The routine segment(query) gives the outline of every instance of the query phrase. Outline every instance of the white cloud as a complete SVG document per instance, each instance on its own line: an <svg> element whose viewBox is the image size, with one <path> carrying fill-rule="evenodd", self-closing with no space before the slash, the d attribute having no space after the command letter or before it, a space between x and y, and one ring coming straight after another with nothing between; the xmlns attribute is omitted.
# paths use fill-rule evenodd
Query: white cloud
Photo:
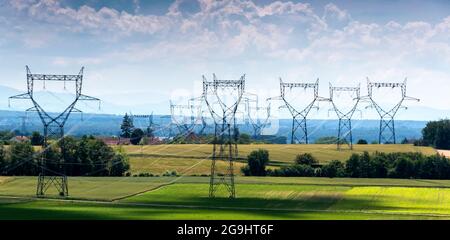
<svg viewBox="0 0 450 240"><path fill-rule="evenodd" d="M288 77L300 76L312 79L316 77L323 78L325 82L340 79L348 81L362 81L367 76L380 80L400 80L410 75L412 92L420 93L421 87L417 79L439 83L447 81L450 77L447 67L450 63L450 16L435 24L422 21L415 21L400 23L394 19L386 23L361 21L352 17L350 12L332 3L328 4L322 9L313 9L309 4L286 1L277 1L265 4L261 4L248 0L232 0L224 1L198 0L199 11L187 11L183 8L184 0L177 0L171 4L166 13L161 15L143 14L138 1L134 0L135 8L133 13L127 12L105 7L99 9L83 6L76 9L65 6L57 0L18 0L9 2L12 9L27 16L32 21L36 22L34 26L47 24L60 38L64 38L64 33L79 34L92 37L97 47L106 45L108 51L98 56L64 57L52 58L55 65L120 63L147 64L157 61L183 65L189 68L200 70L221 66L225 69L240 69L251 65L256 73L261 72L261 67L254 67L265 64L267 71L279 73L285 72ZM23 37L32 26L19 22L15 27L21 31L15 31L28 47L49 47L56 37L39 38ZM446 84L439 87L439 92L450 92L450 85ZM432 90L426 90L427 94L433 95ZM1 22L9 19L0 17Z"/></svg>
<svg viewBox="0 0 450 240"><path fill-rule="evenodd" d="M332 3L326 4L323 18L326 21L331 21L336 20L341 21L350 20L351 17L350 16L345 10L341 10L339 7Z"/></svg>

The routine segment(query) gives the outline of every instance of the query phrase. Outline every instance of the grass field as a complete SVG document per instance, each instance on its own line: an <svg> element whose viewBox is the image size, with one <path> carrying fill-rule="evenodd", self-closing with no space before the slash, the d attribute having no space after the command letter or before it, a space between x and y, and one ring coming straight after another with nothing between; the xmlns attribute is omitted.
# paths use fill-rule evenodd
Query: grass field
<svg viewBox="0 0 450 240"><path fill-rule="evenodd" d="M131 172L135 174L147 172L160 175L166 171L176 170L181 176L177 177L69 177L69 197L65 199L58 198L56 193L51 187L46 199L35 199L36 177L0 177L0 219L450 219L450 180L377 179L317 178L237 177L237 199L229 199L223 194L214 199L208 198L209 178L198 176L210 173L210 159L211 145L158 145L154 146L123 146L130 157ZM273 168L292 163L297 154L310 152L322 163L335 159L344 161L353 153L382 151L387 152L421 152L425 154L436 154L435 150L431 148L406 145L356 145L354 151L345 150L337 151L334 145L239 145L239 160L235 164L237 171L245 164L245 157L253 150L261 148L269 150L271 162L269 167Z"/></svg>
<svg viewBox="0 0 450 240"><path fill-rule="evenodd" d="M356 179L247 177L237 177L237 199L229 199L223 196L213 199L208 198L208 177L187 177L109 178L75 177L69 178L70 198L66 200L55 199L37 199L33 197L36 181L36 177L0 177L0 219L450 219L450 180L371 179Z"/></svg>
<svg viewBox="0 0 450 240"><path fill-rule="evenodd" d="M154 174L162 174L168 170L170 171L175 170L179 173L190 175L210 174L210 158L212 145L202 144L197 144L193 145L187 144L180 144L178 145L160 145L138 146L122 146L130 157L131 170L132 174L137 174L146 172ZM306 153L310 153L322 163L325 163L335 159L345 161L353 153L360 153L367 151L372 153L377 151L388 152L421 152L427 155L436 154L436 150L430 147L418 147L410 145L355 145L353 151L347 150L336 151L336 145L316 144L303 145L277 144L250 144L248 145L239 145L239 159L236 165L236 169L240 169L245 163L246 156L252 151L262 148L268 150L270 154L270 159L269 168L292 163L297 154Z"/></svg>

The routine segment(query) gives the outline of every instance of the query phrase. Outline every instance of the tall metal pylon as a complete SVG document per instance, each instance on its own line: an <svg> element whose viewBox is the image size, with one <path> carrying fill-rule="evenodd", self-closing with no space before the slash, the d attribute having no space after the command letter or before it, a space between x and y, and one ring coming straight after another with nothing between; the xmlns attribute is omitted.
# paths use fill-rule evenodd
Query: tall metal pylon
<svg viewBox="0 0 450 240"><path fill-rule="evenodd" d="M276 99L280 99L284 102L285 106L284 107L288 109L292 117L291 144L300 143L309 144L308 134L307 123L307 118L310 112L314 108L318 108L317 104L321 101L329 101L329 99L318 96L319 84L319 79L312 83L284 83L280 77L280 96L276 98L269 98L269 100ZM312 89L314 94L312 100L302 109L298 109L295 107L295 103L290 102L286 97L286 88L291 89L295 88ZM299 137L298 130L300 130L300 135Z"/></svg>
<svg viewBox="0 0 450 240"><path fill-rule="evenodd" d="M195 97L188 100L188 105L191 110L191 120L194 126L193 128L198 125L199 127L197 133L199 136L203 135L208 127L207 119L206 118L205 114L209 114L209 110L206 109L205 103L203 95L199 97Z"/></svg>
<svg viewBox="0 0 450 240"><path fill-rule="evenodd" d="M193 129L195 126L195 120L194 116L191 116L191 106L188 104L184 105L180 104L174 104L170 100L171 121L177 128L179 133L178 136L182 136L186 137L193 133Z"/></svg>
<svg viewBox="0 0 450 240"><path fill-rule="evenodd" d="M146 136L149 137L154 137L155 133L155 127L156 125L153 120L153 112L149 115L138 115L130 114L132 118L140 118L147 119L148 121L148 123L146 131Z"/></svg>
<svg viewBox="0 0 450 240"><path fill-rule="evenodd" d="M357 108L357 106L360 100L360 86L356 87L333 87L331 83L329 85L330 96L330 100L332 104L332 109L336 114L338 118L339 123L337 139L337 149L341 151L341 144L347 144L352 151L353 147L352 122L352 118ZM337 106L335 99L335 93L339 93L341 92L353 93L355 96L352 100L351 107L344 110Z"/></svg>
<svg viewBox="0 0 450 240"><path fill-rule="evenodd" d="M244 98L245 106L246 117L253 129L253 138L256 139L260 138L262 134L262 130L268 125L268 123L270 116L270 109L271 111L270 103L271 102L267 101L267 105L263 107L259 106L259 103L258 96L254 94L250 94L254 96L256 96L252 99L251 97L246 97ZM262 116L259 114L261 113L265 114Z"/></svg>
<svg viewBox="0 0 450 240"><path fill-rule="evenodd" d="M379 143L391 143L395 144L396 142L395 124L394 119L399 109L403 108L407 109L407 107L403 106L404 101L410 100L413 101L421 101L417 98L406 96L406 89L407 79L400 83L386 82L371 82L368 77L367 80L368 96L366 96L362 99L368 100L372 104L368 107L374 107L380 117L379 132ZM394 107L387 109L383 109L373 98L373 88L379 89L380 88L400 88L401 92L401 98Z"/></svg>
<svg viewBox="0 0 450 240"><path fill-rule="evenodd" d="M245 74L239 80L219 80L213 73L213 81L208 81L203 75L203 93L204 99L209 110L215 126L215 130L212 155L209 197L215 197L219 187L223 185L231 198L235 198L234 166L233 165L238 155L238 151L236 129L236 113L240 104L245 88ZM220 173L217 165L218 161L222 161L226 163L227 167L225 173Z"/></svg>
<svg viewBox="0 0 450 240"><path fill-rule="evenodd" d="M69 195L68 186L68 180L65 171L65 161L66 151L64 141L64 125L72 112L77 112L79 113L83 112L75 107L78 101L100 101L100 99L81 94L84 68L83 66L77 75L34 74L32 74L28 66L26 66L27 78L27 92L25 93L9 97L9 100L14 99L30 99L33 105L34 106L25 111L36 111L43 125L44 140L42 147L42 152L39 164L40 172L37 185L36 194L39 197L43 197L50 186L53 185L61 196L66 197ZM47 112L36 100L34 96L34 91L35 81L43 81L44 87L46 81L62 82L64 85L68 82L73 82L75 85L75 99L62 112L55 115ZM49 159L50 160L48 155L50 146L50 139L54 139L59 142L61 157L60 162L52 165L55 165L51 170L48 163Z"/></svg>

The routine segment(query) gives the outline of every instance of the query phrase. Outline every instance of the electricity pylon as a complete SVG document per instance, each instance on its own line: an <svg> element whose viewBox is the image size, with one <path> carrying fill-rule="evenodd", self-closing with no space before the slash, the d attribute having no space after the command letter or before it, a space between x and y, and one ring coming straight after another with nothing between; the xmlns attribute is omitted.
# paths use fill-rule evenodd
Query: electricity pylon
<svg viewBox="0 0 450 240"><path fill-rule="evenodd" d="M268 102L267 106L263 107L259 106L258 96L254 94L250 94L254 96L256 96L252 99L251 97L246 97L244 98L245 106L246 117L251 125L253 129L253 137L254 139L258 139L262 134L262 130L267 126L270 116L270 106L269 101L266 102ZM259 114L263 112L263 115Z"/></svg>
<svg viewBox="0 0 450 240"><path fill-rule="evenodd" d="M353 147L352 122L352 118L354 114L357 109L357 106L360 100L360 86L356 87L333 87L331 83L329 85L330 96L330 100L332 104L332 110L335 112L339 122L337 141L337 149L341 151L341 144L347 144L352 151ZM351 104L351 108L344 110L337 106L335 99L335 93L340 93L345 92L350 93L356 95L352 99L352 103L347 104Z"/></svg>
<svg viewBox="0 0 450 240"><path fill-rule="evenodd" d="M309 144L308 138L307 118L311 110L314 108L318 109L317 103L321 101L329 101L329 99L318 96L319 83L319 79L312 83L284 83L280 77L280 96L276 98L270 98L273 99L280 99L284 102L285 106L289 111L292 117L291 140L291 144L298 143L302 143ZM312 89L314 94L310 102L303 109L298 109L295 102L290 102L286 97L286 90L287 88L292 90L294 88L302 88L305 90ZM300 130L300 137L297 132Z"/></svg>
<svg viewBox="0 0 450 240"><path fill-rule="evenodd" d="M179 134L178 132L178 136L182 136L186 137L190 135L193 131L193 127L195 126L194 118L191 114L191 109L189 104L185 105L179 104L174 104L170 100L171 122L177 127Z"/></svg>
<svg viewBox="0 0 450 240"><path fill-rule="evenodd" d="M26 66L27 78L27 92L25 93L9 97L9 100L14 99L30 99L33 105L34 106L25 111L36 111L43 125L44 140L42 147L42 153L39 164L40 172L38 179L36 195L41 198L52 184L55 187L59 193L60 196L67 197L69 193L68 190L68 181L65 172L65 162L66 150L64 140L64 125L72 112L83 112L75 107L78 101L100 101L100 99L81 94L82 88L84 66L77 75L34 74L32 74L28 66ZM43 81L44 87L46 81L62 82L64 85L68 82L73 82L75 85L75 99L62 112L55 115L49 113L38 103L34 97L34 91L35 81ZM61 158L54 168L50 169L48 162L52 160L49 159L50 139L56 139L59 143L61 154Z"/></svg>
<svg viewBox="0 0 450 240"><path fill-rule="evenodd" d="M209 194L210 197L215 197L219 186L225 186L230 198L235 198L234 168L233 165L238 155L236 119L236 113L242 98L245 88L245 74L239 80L219 80L213 73L213 81L208 81L203 75L203 96L215 126L215 130L212 155L211 172ZM218 161L226 162L227 166L225 173L220 173L217 165Z"/></svg>
<svg viewBox="0 0 450 240"><path fill-rule="evenodd" d="M158 125L154 123L153 118L153 112L149 115L138 115L130 114L133 119L136 118L141 118L146 119L148 120L148 124L146 130L146 136L150 138L155 136L155 127Z"/></svg>
<svg viewBox="0 0 450 240"><path fill-rule="evenodd" d="M406 96L406 87L407 79L400 83L384 82L372 82L367 78L368 95L362 99L368 100L372 104L368 107L374 107L380 117L379 134L379 143L396 143L395 123L394 119L399 109L402 108L407 109L407 107L403 105L404 101L410 100L411 101L421 101L417 98ZM373 98L373 91L375 87L376 89L383 88L392 88L390 89L400 88L401 92L401 99L391 108L385 109L380 106Z"/></svg>
<svg viewBox="0 0 450 240"><path fill-rule="evenodd" d="M199 129L196 133L200 136L204 134L208 127L208 124L206 120L207 120L205 114L209 114L209 111L206 109L205 102L203 95L199 97L195 97L188 100L188 104L191 111L191 120L193 123L195 129L195 126L199 125Z"/></svg>

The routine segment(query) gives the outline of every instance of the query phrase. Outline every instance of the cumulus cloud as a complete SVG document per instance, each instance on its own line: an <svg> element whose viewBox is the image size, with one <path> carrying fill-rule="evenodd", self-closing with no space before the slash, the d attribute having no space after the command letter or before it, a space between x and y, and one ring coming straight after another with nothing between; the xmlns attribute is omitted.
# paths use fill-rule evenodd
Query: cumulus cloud
<svg viewBox="0 0 450 240"><path fill-rule="evenodd" d="M116 32L118 34L129 34L134 32L141 33L148 33L153 34L167 27L167 24L170 24L170 19L164 16L146 15L136 15L123 11L120 12L114 9L106 7L96 10L94 8L84 5L77 9L61 6L61 2L54 0L20 0L9 2L11 7L18 11L25 12L28 16L38 20L68 29L76 31L89 31L97 33L103 30Z"/></svg>
<svg viewBox="0 0 450 240"><path fill-rule="evenodd" d="M57 0L5 0L13 13L10 17L0 16L0 23L11 22L12 16L18 16L13 24L1 24L0 33L16 32L27 47L42 48L51 46L52 42L64 37L66 33L73 35L80 34L83 39L91 37L96 46L111 46L99 56L65 57L52 58L55 65L66 65L73 63L103 64L118 59L132 64L151 61L165 61L189 65L195 62L207 66L212 62L220 62L221 66L230 64L254 66L269 62L286 72L286 76L298 76L299 67L305 75L325 75L330 80L356 78L362 80L367 75L380 79L402 79L407 75L423 78L435 78L437 82L450 77L448 66L450 62L450 15L437 23L431 23L419 20L401 23L393 19L387 23L362 21L351 16L351 12L333 3L326 4L322 9L313 9L310 4L290 1L276 1L263 4L248 0L226 0L222 1L206 0L175 0L162 15L143 13L138 0L134 0L134 12L128 12L106 7L97 9L84 5L78 8L69 7ZM23 38L26 31L37 26L46 26L58 35L46 38ZM412 81L413 89L419 90L420 86ZM195 5L195 8L187 9L186 4ZM5 38L15 40L10 33ZM443 87L446 91L450 91L450 87ZM8 31L14 27L20 30ZM0 44L6 44L4 38Z"/></svg>

